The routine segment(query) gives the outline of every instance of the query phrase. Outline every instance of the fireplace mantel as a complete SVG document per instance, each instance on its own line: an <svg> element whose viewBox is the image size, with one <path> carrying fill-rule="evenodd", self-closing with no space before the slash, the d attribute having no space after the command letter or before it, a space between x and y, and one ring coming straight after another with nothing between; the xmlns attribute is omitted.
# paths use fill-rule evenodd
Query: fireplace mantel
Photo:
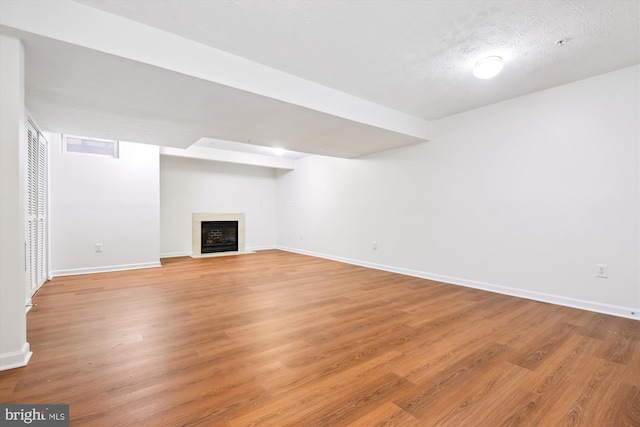
<svg viewBox="0 0 640 427"><path fill-rule="evenodd" d="M192 257L194 258L235 255L249 253L254 253L251 251L246 251L245 246L245 213L192 213ZM201 223L207 221L238 221L238 251L232 251L201 254Z"/></svg>

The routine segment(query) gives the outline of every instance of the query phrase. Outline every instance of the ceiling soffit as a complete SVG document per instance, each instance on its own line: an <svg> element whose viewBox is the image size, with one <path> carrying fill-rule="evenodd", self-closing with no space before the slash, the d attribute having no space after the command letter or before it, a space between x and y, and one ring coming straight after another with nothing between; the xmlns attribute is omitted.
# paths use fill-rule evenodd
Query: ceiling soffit
<svg viewBox="0 0 640 427"><path fill-rule="evenodd" d="M92 135L184 148L204 137L269 146L279 146L290 150L342 157L353 157L428 140L430 127L427 121L322 86L150 27L74 3L38 2L12 2L10 9L4 4L0 20L6 33L20 36L25 42L27 62L27 104L46 130L79 133L93 129Z"/></svg>

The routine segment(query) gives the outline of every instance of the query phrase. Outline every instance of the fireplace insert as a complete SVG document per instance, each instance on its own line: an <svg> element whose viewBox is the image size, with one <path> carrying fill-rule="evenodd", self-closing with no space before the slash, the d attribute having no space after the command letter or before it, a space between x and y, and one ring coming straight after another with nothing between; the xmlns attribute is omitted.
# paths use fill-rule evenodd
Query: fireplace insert
<svg viewBox="0 0 640 427"><path fill-rule="evenodd" d="M234 251L238 251L238 221L203 221L201 224L201 254L210 253Z"/></svg>

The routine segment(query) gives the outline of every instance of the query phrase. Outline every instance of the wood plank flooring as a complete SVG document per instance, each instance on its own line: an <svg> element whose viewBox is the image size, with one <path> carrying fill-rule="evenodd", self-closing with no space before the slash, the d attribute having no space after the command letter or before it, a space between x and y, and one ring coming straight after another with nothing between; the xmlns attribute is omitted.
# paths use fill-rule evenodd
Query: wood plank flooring
<svg viewBox="0 0 640 427"><path fill-rule="evenodd" d="M176 258L162 260L163 268L56 278L44 286L33 299L36 305L28 315L28 339L35 354L27 367L0 373L0 403L69 403L72 426L457 426L640 426L640 322L450 285L274 250L248 255L202 259Z"/></svg>

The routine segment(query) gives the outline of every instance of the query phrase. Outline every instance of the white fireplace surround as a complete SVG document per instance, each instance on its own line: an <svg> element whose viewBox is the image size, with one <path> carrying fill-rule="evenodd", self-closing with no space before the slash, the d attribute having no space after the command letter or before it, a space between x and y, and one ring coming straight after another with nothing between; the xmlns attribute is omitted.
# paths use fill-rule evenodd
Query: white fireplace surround
<svg viewBox="0 0 640 427"><path fill-rule="evenodd" d="M254 253L251 251L245 251L245 213L192 213L192 257L196 258L205 257L224 256L248 253ZM201 254L201 223L207 221L238 221L238 251L232 251Z"/></svg>

